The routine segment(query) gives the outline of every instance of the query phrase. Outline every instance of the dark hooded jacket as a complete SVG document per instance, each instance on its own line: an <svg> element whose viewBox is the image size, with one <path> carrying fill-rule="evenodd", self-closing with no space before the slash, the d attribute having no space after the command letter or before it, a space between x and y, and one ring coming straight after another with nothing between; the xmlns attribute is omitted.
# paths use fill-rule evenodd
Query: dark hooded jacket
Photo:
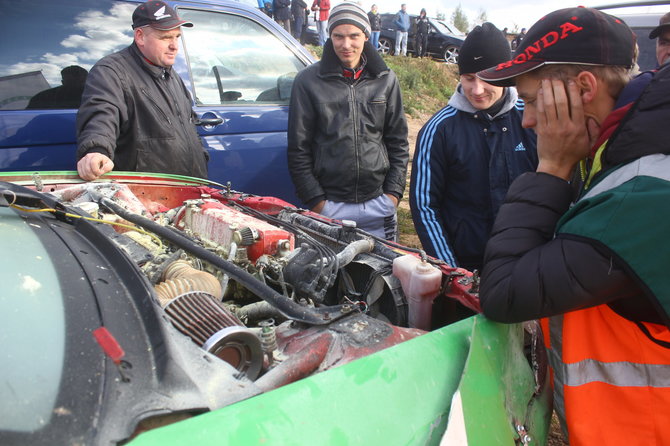
<svg viewBox="0 0 670 446"><path fill-rule="evenodd" d="M654 189L637 188L630 191L643 199L642 204L654 199L655 207L641 206L632 217L633 224L622 228L609 226L615 220L591 219L592 224L601 225L600 233L625 232L618 242L644 249L652 239L653 252L635 253L645 261L633 265L620 255L615 243L556 230L560 220L571 208L574 191L569 183L560 178L542 173L525 173L513 183L501 208L486 250L480 293L482 308L487 317L504 322L516 322L557 315L574 310L605 304L622 317L635 322L649 322L670 325L670 320L658 301L668 296L655 294L651 283L646 280L650 273L659 282L668 281L665 272L659 279L658 272L666 268L669 249L664 243L668 236L663 226L670 211L668 192L660 180ZM631 106L620 100L629 96L633 88L645 88L639 100L632 106L608 141L601 158L603 167L593 179L594 184L612 180L620 169L644 157L657 154L670 155L670 146L667 142L666 130L670 117L670 66L655 75L651 83L633 81L624 90L616 107ZM600 206L615 198L614 190L597 196ZM578 201L570 214L579 216L579 209L591 210Z"/></svg>
<svg viewBox="0 0 670 446"><path fill-rule="evenodd" d="M289 115L288 146L288 161L290 173L298 196L305 204L312 205L322 198L338 202L361 203L387 193L401 198L405 187L408 158L408 131L398 80L369 42L365 42L363 51L367 62L359 79L344 76L342 66L333 48L332 40L325 43L322 60L298 72L292 90Z"/></svg>

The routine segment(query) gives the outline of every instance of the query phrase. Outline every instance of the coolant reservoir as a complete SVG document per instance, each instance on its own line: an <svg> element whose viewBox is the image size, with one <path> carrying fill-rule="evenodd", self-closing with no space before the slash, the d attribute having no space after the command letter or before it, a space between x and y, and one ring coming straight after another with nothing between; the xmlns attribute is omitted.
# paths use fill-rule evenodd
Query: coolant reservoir
<svg viewBox="0 0 670 446"><path fill-rule="evenodd" d="M432 307L433 301L438 294L440 289L442 274L440 270L415 256L408 254L394 259L393 264L393 273L400 281L409 305L408 323L410 328L417 328L428 331L431 327Z"/></svg>

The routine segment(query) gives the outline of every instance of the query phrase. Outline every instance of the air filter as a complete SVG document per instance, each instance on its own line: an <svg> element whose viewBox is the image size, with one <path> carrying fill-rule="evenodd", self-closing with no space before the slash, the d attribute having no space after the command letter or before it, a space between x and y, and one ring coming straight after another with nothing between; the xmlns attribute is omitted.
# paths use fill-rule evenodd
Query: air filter
<svg viewBox="0 0 670 446"><path fill-rule="evenodd" d="M164 308L174 325L179 331L188 336L197 344L210 353L229 363L252 380L258 377L263 363L263 353L259 337L252 331L245 327L239 319L222 305L210 294L202 292L189 292L181 295L171 300Z"/></svg>

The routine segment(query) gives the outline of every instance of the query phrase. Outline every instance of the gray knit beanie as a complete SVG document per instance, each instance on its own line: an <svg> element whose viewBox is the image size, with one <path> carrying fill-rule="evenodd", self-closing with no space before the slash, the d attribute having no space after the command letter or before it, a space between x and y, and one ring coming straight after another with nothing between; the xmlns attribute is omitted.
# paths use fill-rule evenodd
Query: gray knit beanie
<svg viewBox="0 0 670 446"><path fill-rule="evenodd" d="M479 26L477 26L468 34L459 51L458 59L459 75L479 72L511 59L511 51L509 43L501 31L496 28L492 23L486 22Z"/></svg>
<svg viewBox="0 0 670 446"><path fill-rule="evenodd" d="M328 29L329 35L331 34L333 29L339 25L346 24L351 24L361 29L368 38L371 32L371 26L366 12L361 7L354 3L350 2L343 2L332 8L330 14L328 24Z"/></svg>

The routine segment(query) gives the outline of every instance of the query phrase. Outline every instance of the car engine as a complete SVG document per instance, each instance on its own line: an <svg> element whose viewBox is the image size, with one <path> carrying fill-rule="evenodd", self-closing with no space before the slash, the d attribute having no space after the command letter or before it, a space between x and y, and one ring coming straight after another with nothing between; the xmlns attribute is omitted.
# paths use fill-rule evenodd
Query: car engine
<svg viewBox="0 0 670 446"><path fill-rule="evenodd" d="M168 188L154 185L114 182L96 182L52 187L50 192L59 201L105 229L108 235L143 272L154 291L152 296L175 328L201 348L233 366L245 377L253 381L263 390L269 390L321 370L325 370L422 334L429 327L408 328L408 300L402 283L393 272L394 259L404 256L418 257L421 252L373 236L357 229L354 222L337 222L295 207L276 198L250 196L231 191L202 187ZM471 299L476 279L466 271L452 268L422 254L423 265L433 272L441 271L432 298L439 294L453 294Z"/></svg>

